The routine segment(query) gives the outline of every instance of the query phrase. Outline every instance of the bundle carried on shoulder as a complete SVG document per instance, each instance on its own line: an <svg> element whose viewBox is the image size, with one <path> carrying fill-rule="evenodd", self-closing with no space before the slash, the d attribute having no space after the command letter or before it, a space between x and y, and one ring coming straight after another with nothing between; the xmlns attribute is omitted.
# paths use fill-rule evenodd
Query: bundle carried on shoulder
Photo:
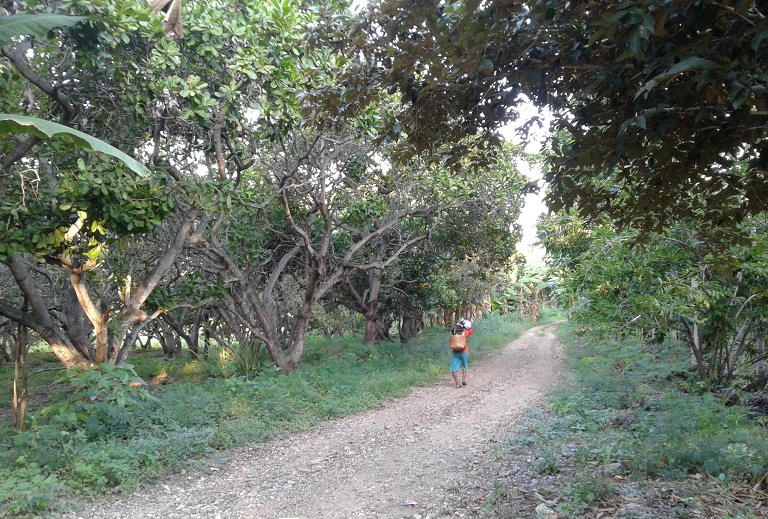
<svg viewBox="0 0 768 519"><path fill-rule="evenodd" d="M451 334L449 342L449 347L452 351L456 352L460 352L464 350L467 346L468 337L464 333L465 329L461 324L457 324L451 328Z"/></svg>
<svg viewBox="0 0 768 519"><path fill-rule="evenodd" d="M468 338L466 336L458 334L451 334L449 342L449 347L452 351L457 352L462 352L467 346L467 342Z"/></svg>

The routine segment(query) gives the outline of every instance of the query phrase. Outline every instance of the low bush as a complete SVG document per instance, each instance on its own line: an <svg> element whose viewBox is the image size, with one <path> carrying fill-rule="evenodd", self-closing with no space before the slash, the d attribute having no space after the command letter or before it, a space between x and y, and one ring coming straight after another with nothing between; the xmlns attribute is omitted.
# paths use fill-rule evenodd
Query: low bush
<svg viewBox="0 0 768 519"><path fill-rule="evenodd" d="M208 374L213 377L228 378L238 377L248 379L256 378L271 362L267 350L261 343L253 344L242 344L235 341L219 344L211 348L202 364Z"/></svg>
<svg viewBox="0 0 768 519"><path fill-rule="evenodd" d="M622 341L570 340L565 326L563 339L569 344L569 357L578 381L579 390L563 392L553 398L553 411L567 404L577 409L576 413L587 418L588 426L605 434L605 426L622 433L619 437L623 459L614 459L647 477L703 473L730 478L748 478L761 477L768 472L768 458L762 455L768 448L768 439L760 423L748 418L748 409L738 406L730 406L716 395L697 391L695 385L687 383L695 378L694 366L686 361L689 356L684 344L670 340L659 345L642 343L632 339ZM595 440L604 444L604 436Z"/></svg>

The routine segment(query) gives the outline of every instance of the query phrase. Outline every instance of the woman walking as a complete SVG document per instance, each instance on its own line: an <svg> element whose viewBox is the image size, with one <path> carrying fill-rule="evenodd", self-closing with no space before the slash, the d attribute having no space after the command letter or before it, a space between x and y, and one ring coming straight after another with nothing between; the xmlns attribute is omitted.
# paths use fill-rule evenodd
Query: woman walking
<svg viewBox="0 0 768 519"><path fill-rule="evenodd" d="M460 336L464 338L464 348L459 350L453 349L453 352L450 369L457 389L467 385L466 381L467 369L469 336L473 333L471 321L462 318L450 329L453 336ZM462 373L461 382L459 382L458 373L460 369Z"/></svg>

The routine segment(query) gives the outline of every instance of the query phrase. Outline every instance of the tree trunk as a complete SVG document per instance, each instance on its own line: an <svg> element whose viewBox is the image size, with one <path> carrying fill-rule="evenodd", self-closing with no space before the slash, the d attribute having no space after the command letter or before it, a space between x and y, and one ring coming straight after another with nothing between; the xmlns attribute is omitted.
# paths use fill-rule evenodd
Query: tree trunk
<svg viewBox="0 0 768 519"><path fill-rule="evenodd" d="M192 328L186 337L187 345L190 355L193 359L197 359L199 355L199 342L200 330L203 320L207 319L208 313L205 308L198 308L196 312Z"/></svg>
<svg viewBox="0 0 768 519"><path fill-rule="evenodd" d="M70 277L71 285L75 293L81 307L93 326L96 344L95 355L95 363L100 364L106 362L109 348L109 334L108 329L109 313L109 309L103 312L94 304L89 295L83 279L84 272L71 272Z"/></svg>
<svg viewBox="0 0 768 519"><path fill-rule="evenodd" d="M113 362L120 364L125 362L133 345L127 338L131 337L135 338L138 334L133 329L137 326L145 326L147 321L153 320L160 314L160 310L155 311L150 317L142 308L147 299L159 284L163 277L173 265L176 259L183 249L197 216L196 209L190 209L182 217L173 240L168 247L156 261L152 269L146 273L136 287L130 287L125 296L124 305L117 314L117 319L120 325L119 330L110 341L111 346L115 353Z"/></svg>
<svg viewBox="0 0 768 519"><path fill-rule="evenodd" d="M345 269L341 268L336 269L331 275L325 275L325 255L316 255L314 259L313 269L306 284L304 302L297 318L294 330L291 337L291 345L288 368L291 372L298 366L302 359L310 322L312 317L315 304L321 298L337 284L345 273Z"/></svg>
<svg viewBox="0 0 768 519"><path fill-rule="evenodd" d="M181 348L180 336L175 331L173 327L164 319L157 319L155 322L160 329L161 343L164 353L168 358L172 358L176 353L180 352Z"/></svg>
<svg viewBox="0 0 768 519"><path fill-rule="evenodd" d="M708 374L704 360L702 339L700 327L694 322L691 327L683 321L683 324L687 340L691 353L693 363L697 369L697 376L700 381L706 381Z"/></svg>
<svg viewBox="0 0 768 519"><path fill-rule="evenodd" d="M162 333L158 333L156 339L160 345L161 349L166 357L168 356L168 346L166 342L166 336Z"/></svg>
<svg viewBox="0 0 768 519"><path fill-rule="evenodd" d="M211 333L210 329L206 327L204 330L204 341L202 357L205 360L207 360L210 349L211 343Z"/></svg>
<svg viewBox="0 0 768 519"><path fill-rule="evenodd" d="M12 345L12 341L15 341L15 337L9 333L4 331L0 330L0 339L0 366L7 362L8 363L12 362L13 358L10 352L14 352L14 346Z"/></svg>
<svg viewBox="0 0 768 519"><path fill-rule="evenodd" d="M186 343L192 358L197 358L198 352L198 340L202 317L205 313L205 309L199 307L195 312L193 323L188 334L184 329L183 325L185 320L186 310L182 315L181 319L177 320L175 316L168 313L162 315L160 320L163 327L168 326L177 334L176 345L178 354L182 351L181 339Z"/></svg>
<svg viewBox="0 0 768 519"><path fill-rule="evenodd" d="M365 327L363 343L367 345L372 344L378 337L378 301L374 301L369 303L368 307L364 315L365 317Z"/></svg>
<svg viewBox="0 0 768 519"><path fill-rule="evenodd" d="M403 344L408 344L411 337L422 331L424 327L423 312L418 308L414 306L408 298L402 298L406 300L401 304L402 312L402 319L399 331L400 341Z"/></svg>
<svg viewBox="0 0 768 519"><path fill-rule="evenodd" d="M281 366L281 369L291 372L298 367L302 359L312 314L312 310L314 305L314 301L307 302L297 320L295 329L291 338L291 347L290 354L288 358L289 362L288 366Z"/></svg>
<svg viewBox="0 0 768 519"><path fill-rule="evenodd" d="M379 339L389 339L388 329L383 329L383 323L379 323L379 298L381 290L382 280L384 274L384 270L380 268L373 268L368 271L368 295L365 303L365 323L364 344L368 345Z"/></svg>
<svg viewBox="0 0 768 519"><path fill-rule="evenodd" d="M77 350L85 357L92 360L96 360L96 352L92 344L89 339L90 334L93 329L78 299L77 294L70 282L67 286L66 306L67 305L66 315L67 325L67 332Z"/></svg>
<svg viewBox="0 0 768 519"><path fill-rule="evenodd" d="M15 350L14 361L13 410L13 422L16 429L22 433L25 429L25 425L28 395L28 366L27 362L28 342L27 327L18 323L17 341ZM22 308L23 312L27 310L27 300L25 299Z"/></svg>
<svg viewBox="0 0 768 519"><path fill-rule="evenodd" d="M0 313L6 317L33 330L48 344L63 366L69 368L78 365L90 365L90 360L81 354L63 330L54 323L49 313L47 300L42 291L35 281L25 262L20 255L14 255L3 261L9 268L17 284L29 305L29 312L9 307L4 305L0 305Z"/></svg>

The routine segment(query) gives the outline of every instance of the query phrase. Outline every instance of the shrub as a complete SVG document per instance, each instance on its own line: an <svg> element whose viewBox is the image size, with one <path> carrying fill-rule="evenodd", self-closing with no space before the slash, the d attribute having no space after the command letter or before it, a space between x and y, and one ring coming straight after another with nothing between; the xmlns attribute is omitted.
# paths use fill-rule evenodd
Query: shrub
<svg viewBox="0 0 768 519"><path fill-rule="evenodd" d="M227 379L237 377L252 379L258 376L266 366L270 365L270 357L265 347L260 343L250 343L244 344L235 341L221 343L210 349L208 357L204 363L206 370L210 376L219 377Z"/></svg>
<svg viewBox="0 0 768 519"><path fill-rule="evenodd" d="M616 486L599 477L591 476L583 476L572 485L570 494L573 500L579 503L588 505L598 501L606 499L612 496L616 493Z"/></svg>
<svg viewBox="0 0 768 519"><path fill-rule="evenodd" d="M0 471L0 517L6 517L26 515L48 508L53 501L56 492L60 487L56 475L42 469L34 463L26 463L25 459L21 458L15 461L15 466Z"/></svg>
<svg viewBox="0 0 768 519"><path fill-rule="evenodd" d="M141 419L148 411L148 406L159 401L144 387L144 383L136 374L131 365L114 366L109 364L102 364L94 367L79 366L66 370L60 380L69 384L72 390L64 399L42 410L34 416L33 420L42 421L49 426L63 432L84 432L89 439L94 439L106 434L124 438L133 423Z"/></svg>
<svg viewBox="0 0 768 519"><path fill-rule="evenodd" d="M595 444L608 446L608 435L614 435L612 441L618 444L617 453L603 457L603 462L618 461L626 462L630 468L647 476L670 475L701 472L728 479L734 477L758 478L768 472L768 461L763 454L768 448L768 440L759 425L751 421L745 407L729 407L714 394L701 391L689 392L693 367L686 361L688 353L683 344L671 340L661 344L648 344L629 338L622 341L572 339L572 325L562 327L561 338L568 344L569 362L577 375L579 391L561 391L552 398L551 407L557 416L567 421L570 429L599 431L600 436L594 439ZM587 453L600 449L585 447ZM606 430L606 424L614 425Z"/></svg>

